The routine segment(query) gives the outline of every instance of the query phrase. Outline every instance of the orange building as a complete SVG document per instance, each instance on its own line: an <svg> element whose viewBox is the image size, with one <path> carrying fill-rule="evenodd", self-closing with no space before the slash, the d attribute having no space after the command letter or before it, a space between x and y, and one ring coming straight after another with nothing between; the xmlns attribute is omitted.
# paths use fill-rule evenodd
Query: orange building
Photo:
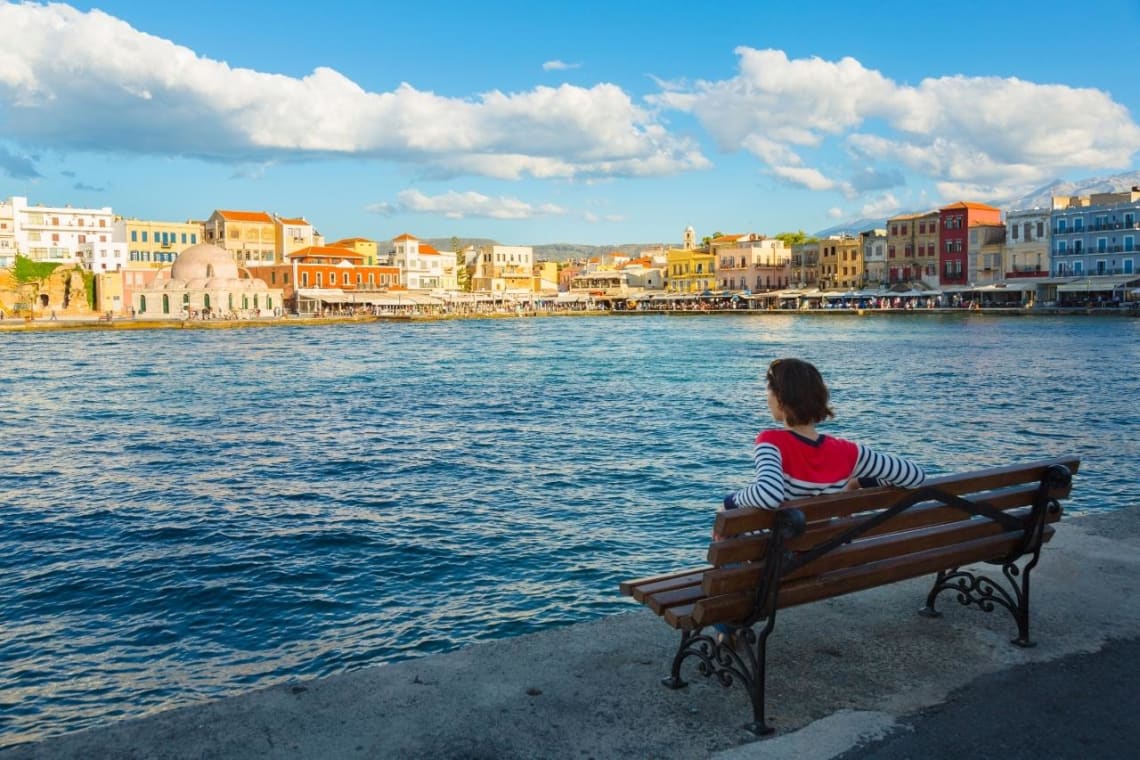
<svg viewBox="0 0 1140 760"><path fill-rule="evenodd" d="M282 287L286 308L298 312L298 294L318 302L345 303L343 295L374 293L400 287L398 267L365 264L366 255L351 248L340 246L311 246L288 254L288 263L259 267L256 274L272 288ZM362 298L360 303L368 302Z"/></svg>

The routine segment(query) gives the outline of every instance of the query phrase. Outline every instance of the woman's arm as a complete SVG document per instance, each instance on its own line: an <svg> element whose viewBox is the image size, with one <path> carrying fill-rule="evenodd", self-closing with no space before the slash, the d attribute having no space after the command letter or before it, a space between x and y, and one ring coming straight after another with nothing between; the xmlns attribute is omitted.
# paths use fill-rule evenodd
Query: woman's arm
<svg viewBox="0 0 1140 760"><path fill-rule="evenodd" d="M858 454L853 474L852 479L874 478L881 484L912 488L922 484L926 476L922 468L909 460L889 454L880 453L856 443Z"/></svg>
<svg viewBox="0 0 1140 760"><path fill-rule="evenodd" d="M753 484L726 497L724 501L725 508L749 507L774 509L785 501L785 492L781 456L778 448L770 443L758 443L754 448L753 457L755 476Z"/></svg>

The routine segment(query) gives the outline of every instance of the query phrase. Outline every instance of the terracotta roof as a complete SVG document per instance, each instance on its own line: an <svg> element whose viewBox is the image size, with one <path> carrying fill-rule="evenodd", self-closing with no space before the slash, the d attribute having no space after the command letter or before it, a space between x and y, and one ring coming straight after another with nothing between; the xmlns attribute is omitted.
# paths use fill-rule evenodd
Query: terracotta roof
<svg viewBox="0 0 1140 760"><path fill-rule="evenodd" d="M412 240L417 240L419 239L407 233L405 233L393 239L393 242L407 241Z"/></svg>
<svg viewBox="0 0 1140 760"><path fill-rule="evenodd" d="M350 238L342 239L328 245L337 246L345 246L352 245L359 242L363 242L367 243L374 242L369 239L361 237L354 237Z"/></svg>
<svg viewBox="0 0 1140 760"><path fill-rule="evenodd" d="M440 255L438 250L426 243L421 243L419 246L419 253L422 255Z"/></svg>
<svg viewBox="0 0 1140 760"><path fill-rule="evenodd" d="M303 217L294 219L287 218L283 218L279 217L278 221L283 224L304 225L308 225L309 223Z"/></svg>
<svg viewBox="0 0 1140 760"><path fill-rule="evenodd" d="M960 209L969 209L993 211L1001 211L998 208L985 204L974 202L969 202L961 201L959 202L942 207L941 210Z"/></svg>
<svg viewBox="0 0 1140 760"><path fill-rule="evenodd" d="M223 210L219 210L215 211L225 219L233 221L255 222L272 223L272 219L267 212L258 212Z"/></svg>

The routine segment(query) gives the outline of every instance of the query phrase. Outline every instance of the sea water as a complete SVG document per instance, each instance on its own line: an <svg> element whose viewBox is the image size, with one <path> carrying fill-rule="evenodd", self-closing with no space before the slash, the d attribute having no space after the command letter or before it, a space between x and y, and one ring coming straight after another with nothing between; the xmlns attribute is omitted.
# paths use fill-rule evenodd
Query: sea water
<svg viewBox="0 0 1140 760"><path fill-rule="evenodd" d="M816 362L829 382L837 417L821 429L913 458L935 475L1071 453L1083 457L1069 513L1120 508L1140 502L1131 465L1140 459L1140 319L942 315L657 315L296 326L260 329L0 333L0 747L294 679L322 676L578 622L629 609L617 582L700 561L721 496L749 481L751 441L767 419L762 373L770 359L795 355Z"/></svg>

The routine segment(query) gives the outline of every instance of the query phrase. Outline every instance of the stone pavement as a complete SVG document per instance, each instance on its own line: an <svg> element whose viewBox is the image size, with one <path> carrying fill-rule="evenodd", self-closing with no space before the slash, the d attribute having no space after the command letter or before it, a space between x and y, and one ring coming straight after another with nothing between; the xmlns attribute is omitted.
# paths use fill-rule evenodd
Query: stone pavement
<svg viewBox="0 0 1140 760"><path fill-rule="evenodd" d="M1033 573L1032 633L1039 646L1023 650L1008 643L1017 630L1004 610L988 614L944 600L938 621L916 615L931 581L920 579L781 612L770 644L768 712L778 735L758 741L740 728L750 716L748 698L739 686L727 690L685 668L691 686L675 692L660 686L676 645L675 633L644 609L587 623L313 681L298 682L49 739L0 751L0 760L83 758L295 758L329 760L352 758L716 758L723 760L847 757L1110 757L1114 747L1136 745L1136 680L1140 633L1140 507L1064 519ZM1106 742L1092 753L1075 754L1080 738ZM1040 734L1033 746L1021 739L1027 727ZM1037 753L1016 754L1031 745Z"/></svg>

